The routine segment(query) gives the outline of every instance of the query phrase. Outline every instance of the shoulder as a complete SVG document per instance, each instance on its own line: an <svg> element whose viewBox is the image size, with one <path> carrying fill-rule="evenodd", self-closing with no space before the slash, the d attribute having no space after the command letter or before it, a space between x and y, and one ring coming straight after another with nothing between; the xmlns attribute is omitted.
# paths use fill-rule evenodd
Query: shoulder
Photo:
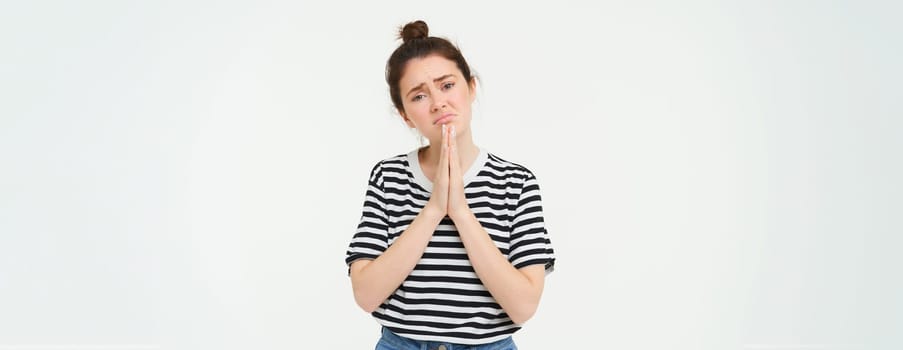
<svg viewBox="0 0 903 350"><path fill-rule="evenodd" d="M495 181L505 181L519 200L525 203L539 203L541 197L539 196L540 186L534 173L525 165L504 159L494 154L489 153L489 158L487 162L487 167Z"/></svg>
<svg viewBox="0 0 903 350"><path fill-rule="evenodd" d="M405 173L407 170L408 165L407 158L407 153L397 154L393 156L382 159L375 163L372 168L370 174L370 181L381 184L386 175L392 176L392 174Z"/></svg>
<svg viewBox="0 0 903 350"><path fill-rule="evenodd" d="M491 171L497 175L501 175L509 179L513 180L528 181L526 180L536 179L534 173L528 168L520 163L516 163L501 157L491 152L488 155L487 166Z"/></svg>
<svg viewBox="0 0 903 350"><path fill-rule="evenodd" d="M372 171L376 171L387 168L400 167L404 167L408 165L407 158L407 152L402 154L398 154L378 161L373 167Z"/></svg>

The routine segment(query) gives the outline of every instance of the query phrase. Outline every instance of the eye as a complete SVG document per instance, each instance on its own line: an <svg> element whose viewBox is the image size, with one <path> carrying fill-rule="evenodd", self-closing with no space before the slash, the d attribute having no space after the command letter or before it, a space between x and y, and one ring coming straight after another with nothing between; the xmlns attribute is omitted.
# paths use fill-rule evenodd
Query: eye
<svg viewBox="0 0 903 350"><path fill-rule="evenodd" d="M421 100L426 97L425 96L424 94L416 94L411 100L412 102L416 102Z"/></svg>
<svg viewBox="0 0 903 350"><path fill-rule="evenodd" d="M443 90L447 90L453 87L456 84L453 82L446 82L442 84L442 86Z"/></svg>

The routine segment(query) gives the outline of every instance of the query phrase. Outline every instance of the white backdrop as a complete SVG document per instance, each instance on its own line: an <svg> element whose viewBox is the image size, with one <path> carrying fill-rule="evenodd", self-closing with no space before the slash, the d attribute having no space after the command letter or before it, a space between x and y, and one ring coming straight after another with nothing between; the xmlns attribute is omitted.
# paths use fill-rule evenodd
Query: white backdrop
<svg viewBox="0 0 903 350"><path fill-rule="evenodd" d="M382 73L400 25L414 19L426 19L433 33L458 43L481 80L473 124L477 145L534 170L542 187L547 226L559 259L537 314L515 337L521 349L561 349L563 343L594 349L898 349L903 347L903 237L903 164L901 3L849 1L633 2L539 4L471 2L328 3L233 1L11 1L0 4L0 349L368 349L376 343L379 325L354 304L343 258L359 217L369 171L376 161L417 147L417 140L393 112Z"/></svg>

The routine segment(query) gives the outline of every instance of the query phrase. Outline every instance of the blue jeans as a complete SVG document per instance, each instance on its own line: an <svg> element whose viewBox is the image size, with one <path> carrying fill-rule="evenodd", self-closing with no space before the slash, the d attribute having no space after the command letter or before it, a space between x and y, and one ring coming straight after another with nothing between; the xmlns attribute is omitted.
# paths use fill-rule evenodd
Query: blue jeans
<svg viewBox="0 0 903 350"><path fill-rule="evenodd" d="M376 346L376 350L435 350L439 349L450 350L518 350L511 336L491 343L476 345L466 345L450 343L429 341L420 341L400 336L383 327L382 330L382 336Z"/></svg>

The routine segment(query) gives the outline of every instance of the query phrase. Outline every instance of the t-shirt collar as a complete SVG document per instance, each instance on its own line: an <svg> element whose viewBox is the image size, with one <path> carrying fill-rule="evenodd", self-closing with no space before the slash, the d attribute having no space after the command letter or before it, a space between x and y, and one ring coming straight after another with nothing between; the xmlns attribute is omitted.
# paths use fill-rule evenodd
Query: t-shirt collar
<svg viewBox="0 0 903 350"><path fill-rule="evenodd" d="M428 191L432 192L432 183L424 174L419 162L418 151L422 148L417 148L407 153L407 159L414 177L414 182L416 183ZM473 180L488 160L488 152L484 149L478 146L479 153L473 162L463 176L463 180L465 188Z"/></svg>

